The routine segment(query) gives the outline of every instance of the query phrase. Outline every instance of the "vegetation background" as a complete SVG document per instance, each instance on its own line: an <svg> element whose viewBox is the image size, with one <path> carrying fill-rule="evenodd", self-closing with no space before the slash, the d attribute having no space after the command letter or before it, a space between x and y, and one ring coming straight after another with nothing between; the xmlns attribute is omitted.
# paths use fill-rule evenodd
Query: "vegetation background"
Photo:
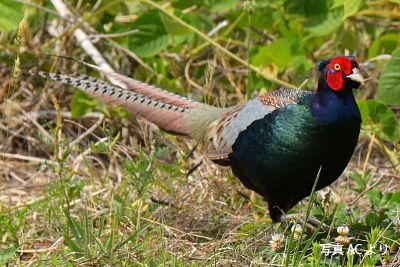
<svg viewBox="0 0 400 267"><path fill-rule="evenodd" d="M400 266L399 242L400 238L400 144L400 0L263 0L251 1L229 0L63 0L40 0L0 0L0 157L0 265L17 266ZM49 82L28 73L43 70L64 73L80 73L99 77L98 73L78 62L55 55L93 62L87 48L74 37L78 29L85 32L104 60L120 73L192 98L219 106L233 105L283 85L313 90L317 82L316 61L334 56L354 54L359 58L366 85L356 92L363 119L362 133L352 161L343 175L336 183L297 205L291 212L303 214L302 220L272 225L264 202L243 187L228 169L215 166L205 159L201 150L193 142L166 134L139 118L132 118L121 108L109 107L77 90ZM313 218L308 225L303 222L306 214ZM359 243L359 255L350 250ZM66 18L67 8L73 15Z"/></svg>

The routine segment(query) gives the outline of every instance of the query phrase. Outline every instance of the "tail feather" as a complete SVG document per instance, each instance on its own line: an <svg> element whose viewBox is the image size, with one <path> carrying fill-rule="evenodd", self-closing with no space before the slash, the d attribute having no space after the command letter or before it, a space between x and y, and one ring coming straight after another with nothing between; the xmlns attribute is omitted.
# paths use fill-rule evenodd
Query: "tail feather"
<svg viewBox="0 0 400 267"><path fill-rule="evenodd" d="M189 135L191 131L187 120L189 107L184 105L175 105L170 103L176 103L165 98L166 102L162 101L158 98L154 98L124 89L118 86L112 85L88 76L81 75L76 77L72 76L43 72L39 72L39 75L43 77L49 78L55 81L74 86L82 90L95 97L102 99L104 102L122 106L134 115L139 115L163 129L169 132L181 135Z"/></svg>
<svg viewBox="0 0 400 267"><path fill-rule="evenodd" d="M105 102L121 106L128 110L132 115L140 115L145 119L155 124L162 129L171 133L190 137L204 144L209 142L210 137L214 131L215 122L225 114L230 108L226 109L218 108L203 104L164 90L146 84L113 72L106 71L92 64L84 63L108 76L112 77L118 82L131 90L125 89L119 86L110 84L90 76L84 75L64 75L39 71L38 75L64 84L68 84L78 88L95 97L99 98Z"/></svg>
<svg viewBox="0 0 400 267"><path fill-rule="evenodd" d="M144 83L123 75L103 69L95 65L84 62L80 62L82 63L92 68L93 68L107 76L113 78L119 82L126 85L126 88L136 92L145 96L147 96L168 104L179 106L183 108L192 108L202 106L203 104L192 100L174 93L164 90L148 84Z"/></svg>

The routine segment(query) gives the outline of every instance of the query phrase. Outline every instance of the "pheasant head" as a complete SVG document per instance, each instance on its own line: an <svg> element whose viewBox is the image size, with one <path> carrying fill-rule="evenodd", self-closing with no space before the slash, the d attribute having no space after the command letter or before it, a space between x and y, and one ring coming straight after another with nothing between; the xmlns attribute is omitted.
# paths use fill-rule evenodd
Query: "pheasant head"
<svg viewBox="0 0 400 267"><path fill-rule="evenodd" d="M353 57L339 56L341 57L335 57L328 60L320 61L318 64L318 68L321 73L321 78L326 81L331 90L336 91L356 89L364 84L364 80L360 73L357 58Z"/></svg>
<svg viewBox="0 0 400 267"><path fill-rule="evenodd" d="M337 123L355 119L361 122L361 116L353 94L352 89L356 89L363 85L364 80L360 73L358 61L355 57L341 56L318 62L318 68L321 73L315 98L312 104L312 112L315 118L322 124L335 124Z"/></svg>

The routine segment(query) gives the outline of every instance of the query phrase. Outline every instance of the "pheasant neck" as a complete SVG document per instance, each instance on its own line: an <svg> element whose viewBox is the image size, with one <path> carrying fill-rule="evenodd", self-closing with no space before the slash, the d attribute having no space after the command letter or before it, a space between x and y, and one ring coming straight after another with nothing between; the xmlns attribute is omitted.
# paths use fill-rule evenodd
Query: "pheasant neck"
<svg viewBox="0 0 400 267"><path fill-rule="evenodd" d="M333 124L349 121L357 121L361 122L361 116L352 91L352 88L345 88L339 91L333 91L329 86L325 80L321 78L319 82L317 91L312 103L312 113L319 123L328 125Z"/></svg>

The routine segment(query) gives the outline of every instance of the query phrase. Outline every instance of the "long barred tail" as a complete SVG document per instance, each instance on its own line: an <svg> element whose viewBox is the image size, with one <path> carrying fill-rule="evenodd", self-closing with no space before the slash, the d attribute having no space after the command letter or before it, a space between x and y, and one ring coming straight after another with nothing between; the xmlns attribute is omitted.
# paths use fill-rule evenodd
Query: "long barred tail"
<svg viewBox="0 0 400 267"><path fill-rule="evenodd" d="M84 75L75 76L50 73L40 71L38 74L43 77L65 84L69 84L82 90L91 95L111 104L122 106L134 115L139 115L158 126L162 129L175 134L188 136L191 132L190 125L188 122L188 117L191 109L199 107L205 107L206 105L193 101L189 99L163 90L115 73L106 72L103 70L100 71L113 77L126 85L127 88L132 90L124 89L118 86L109 84L96 78Z"/></svg>

